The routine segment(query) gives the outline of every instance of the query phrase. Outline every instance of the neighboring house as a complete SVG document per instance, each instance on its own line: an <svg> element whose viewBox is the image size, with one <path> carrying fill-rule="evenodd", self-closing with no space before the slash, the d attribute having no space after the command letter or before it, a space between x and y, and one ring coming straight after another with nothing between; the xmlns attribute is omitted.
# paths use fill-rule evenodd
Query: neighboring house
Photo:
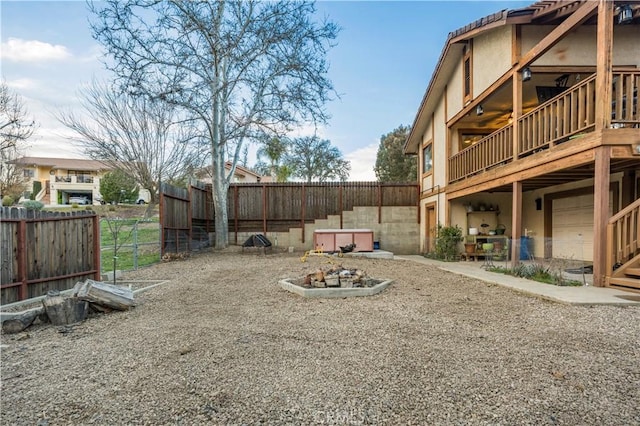
<svg viewBox="0 0 640 426"><path fill-rule="evenodd" d="M232 183L243 183L266 182L271 182L270 177L261 176L253 171L237 164L232 181ZM210 184L212 183L210 166L204 167L198 170L195 177L201 182ZM225 162L225 169L228 174L232 166L231 162Z"/></svg>
<svg viewBox="0 0 640 426"><path fill-rule="evenodd" d="M111 169L100 161L80 159L52 158L39 157L21 157L14 162L21 166L26 179L25 190L29 192L33 191L33 184L36 180L41 183L41 191L35 195L35 199L51 205L69 204L70 197L87 197L92 202L98 199L100 192L100 178Z"/></svg>
<svg viewBox="0 0 640 426"><path fill-rule="evenodd" d="M640 119L637 94L640 83L640 4L632 1L577 1L542 1L521 9L497 12L450 33L420 106L404 148L406 154L419 154L421 201L421 242L423 252L432 249L438 224L460 226L472 251L479 252L477 243L489 241L488 231L495 229L509 238L492 238L495 242L507 245L512 264L529 257L577 260L593 264L595 286L614 285L640 290L640 232L637 225L640 214Z"/></svg>

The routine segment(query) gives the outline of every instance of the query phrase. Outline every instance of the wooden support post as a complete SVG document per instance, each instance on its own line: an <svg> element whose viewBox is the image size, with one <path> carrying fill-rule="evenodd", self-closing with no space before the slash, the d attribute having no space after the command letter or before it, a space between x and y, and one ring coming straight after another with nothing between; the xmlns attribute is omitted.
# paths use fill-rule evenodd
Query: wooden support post
<svg viewBox="0 0 640 426"><path fill-rule="evenodd" d="M614 248L606 246L607 224L609 217L609 195L611 146L599 146L595 152L594 191L594 228L593 239L594 243L593 260L594 286L606 286L606 278L612 271L606 271L607 253ZM613 17L613 1L599 0L598 5L597 30L596 85L595 124L596 131L608 128L611 120L612 74Z"/></svg>
<svg viewBox="0 0 640 426"><path fill-rule="evenodd" d="M512 130L512 140L513 160L515 161L519 155L520 139L519 120L522 114L522 80L520 72L514 72L512 82L513 80L513 108L512 115L513 113Z"/></svg>
<svg viewBox="0 0 640 426"><path fill-rule="evenodd" d="M512 223L513 233L512 237L513 241L511 251L512 266L516 266L519 262L521 230L522 226L522 181L517 181L513 183L512 208Z"/></svg>
<svg viewBox="0 0 640 426"><path fill-rule="evenodd" d="M594 245L593 260L594 286L604 286L606 283L606 277L611 271L605 271L607 252L614 249L606 246L606 232L609 215L610 162L611 146L601 146L596 149L596 154L594 176L594 228L593 237Z"/></svg>
<svg viewBox="0 0 640 426"><path fill-rule="evenodd" d="M597 95L595 101L595 130L598 131L609 127L611 119L612 77L612 56L613 34L613 1L607 0L599 0L598 8L597 31L596 81L595 82Z"/></svg>

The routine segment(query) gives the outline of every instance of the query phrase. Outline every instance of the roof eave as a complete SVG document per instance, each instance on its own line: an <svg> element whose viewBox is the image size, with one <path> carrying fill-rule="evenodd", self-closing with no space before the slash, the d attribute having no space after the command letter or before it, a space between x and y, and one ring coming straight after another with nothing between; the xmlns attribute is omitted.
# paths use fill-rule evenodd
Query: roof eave
<svg viewBox="0 0 640 426"><path fill-rule="evenodd" d="M403 148L404 155L417 154L421 140L421 136L426 125L425 118L432 113L437 103L432 97L438 85L442 71L445 66L451 48L454 44L464 42L469 39L476 37L483 32L502 26L520 23L522 23L530 19L532 11L527 8L522 8L509 11L505 9L499 12L480 19L471 24L449 33L431 79L422 100L409 134ZM513 15L512 19L509 18Z"/></svg>

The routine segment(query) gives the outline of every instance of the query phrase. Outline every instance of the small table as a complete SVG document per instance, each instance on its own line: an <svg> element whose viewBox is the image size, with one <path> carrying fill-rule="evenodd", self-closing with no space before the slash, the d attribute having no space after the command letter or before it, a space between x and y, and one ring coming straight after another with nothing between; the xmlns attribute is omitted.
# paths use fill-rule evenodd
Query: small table
<svg viewBox="0 0 640 426"><path fill-rule="evenodd" d="M494 268L495 266L493 262L493 250L489 250L485 252L483 265L482 263L481 268Z"/></svg>

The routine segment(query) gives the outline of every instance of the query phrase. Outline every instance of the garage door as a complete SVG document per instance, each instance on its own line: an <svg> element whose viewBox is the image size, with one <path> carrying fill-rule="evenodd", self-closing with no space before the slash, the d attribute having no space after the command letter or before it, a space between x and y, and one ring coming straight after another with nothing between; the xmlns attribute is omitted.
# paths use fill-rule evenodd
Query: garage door
<svg viewBox="0 0 640 426"><path fill-rule="evenodd" d="M593 217L594 207L594 196L591 194L580 196L553 200L552 252L554 258L563 258L576 260L593 261L593 231L594 221ZM609 214L612 210L611 197L610 198Z"/></svg>

